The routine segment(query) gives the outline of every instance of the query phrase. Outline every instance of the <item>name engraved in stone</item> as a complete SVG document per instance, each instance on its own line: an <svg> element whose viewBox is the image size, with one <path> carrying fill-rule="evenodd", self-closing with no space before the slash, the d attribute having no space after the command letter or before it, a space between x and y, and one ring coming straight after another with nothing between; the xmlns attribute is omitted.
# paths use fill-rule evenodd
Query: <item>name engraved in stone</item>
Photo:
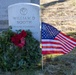
<svg viewBox="0 0 76 75"><path fill-rule="evenodd" d="M29 20L35 20L35 17L34 16L30 17L31 16L27 17L21 17L23 16L19 17L13 17L14 20L26 20L24 19Z"/></svg>

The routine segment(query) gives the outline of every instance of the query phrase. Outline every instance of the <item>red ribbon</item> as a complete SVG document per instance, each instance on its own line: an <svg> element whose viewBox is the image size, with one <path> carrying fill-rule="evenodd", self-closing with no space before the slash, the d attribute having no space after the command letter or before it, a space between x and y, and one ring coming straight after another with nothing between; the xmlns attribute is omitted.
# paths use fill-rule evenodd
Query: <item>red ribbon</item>
<svg viewBox="0 0 76 75"><path fill-rule="evenodd" d="M15 35L11 37L11 41L17 46L20 48L22 48L25 44L25 39L24 39L27 35L27 34L24 30L19 34L15 34Z"/></svg>

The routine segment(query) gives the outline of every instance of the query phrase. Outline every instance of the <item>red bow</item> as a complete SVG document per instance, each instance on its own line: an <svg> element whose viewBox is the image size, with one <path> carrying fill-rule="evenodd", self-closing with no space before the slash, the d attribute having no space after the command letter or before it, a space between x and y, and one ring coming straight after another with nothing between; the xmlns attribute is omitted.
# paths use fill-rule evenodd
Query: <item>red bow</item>
<svg viewBox="0 0 76 75"><path fill-rule="evenodd" d="M21 48L25 45L25 39L24 39L27 35L27 34L24 30L19 34L15 34L15 35L11 37L11 41L17 46Z"/></svg>

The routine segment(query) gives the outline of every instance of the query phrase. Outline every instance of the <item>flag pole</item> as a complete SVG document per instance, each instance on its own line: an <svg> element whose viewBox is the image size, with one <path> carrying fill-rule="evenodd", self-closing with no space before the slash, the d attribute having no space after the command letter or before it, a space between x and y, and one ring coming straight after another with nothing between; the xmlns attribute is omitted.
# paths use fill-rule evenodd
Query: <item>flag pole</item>
<svg viewBox="0 0 76 75"><path fill-rule="evenodd" d="M42 55L42 71L43 69L43 53Z"/></svg>

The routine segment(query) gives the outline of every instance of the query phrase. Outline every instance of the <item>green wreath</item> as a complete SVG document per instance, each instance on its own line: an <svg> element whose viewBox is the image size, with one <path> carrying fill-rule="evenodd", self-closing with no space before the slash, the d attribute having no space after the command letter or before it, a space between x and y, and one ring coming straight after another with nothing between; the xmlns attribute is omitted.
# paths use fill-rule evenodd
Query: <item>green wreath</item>
<svg viewBox="0 0 76 75"><path fill-rule="evenodd" d="M34 38L33 38L32 34L29 30L27 31L23 31L19 30L15 32L17 33L15 33L11 30L10 29L6 31L3 31L0 35L0 69L4 71L12 71L29 68L34 68L40 63L41 59L41 50L39 46L40 45L39 41L38 41ZM13 37L14 39L15 40L12 39ZM19 36L20 36L20 38L18 37ZM18 34L18 36L17 35Z"/></svg>

